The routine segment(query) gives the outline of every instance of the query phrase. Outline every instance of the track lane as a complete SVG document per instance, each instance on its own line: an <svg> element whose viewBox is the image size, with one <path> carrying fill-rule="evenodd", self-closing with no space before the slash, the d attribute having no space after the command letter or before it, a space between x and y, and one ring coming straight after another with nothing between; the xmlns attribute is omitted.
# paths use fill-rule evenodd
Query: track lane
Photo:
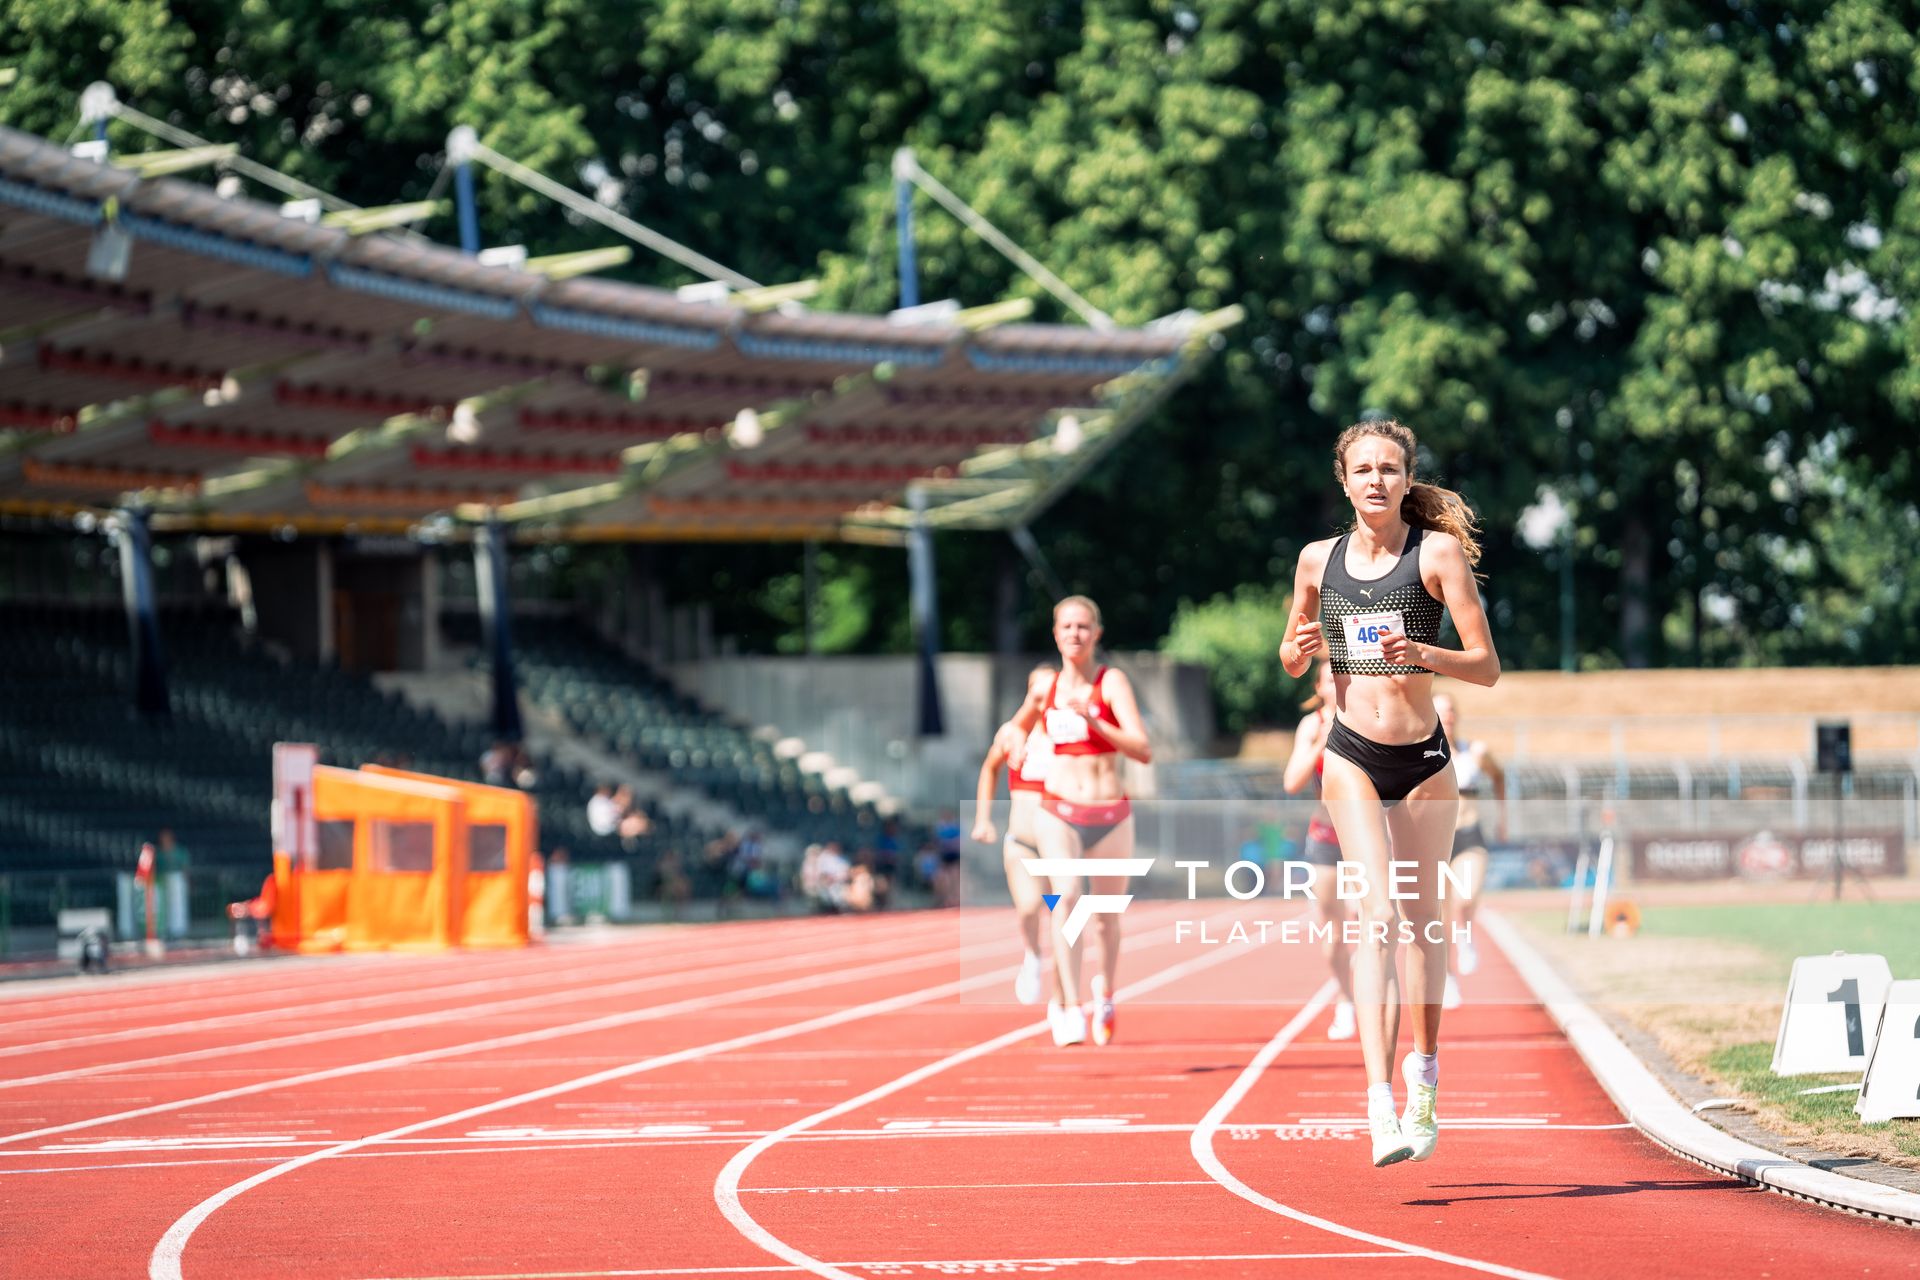
<svg viewBox="0 0 1920 1280"><path fill-rule="evenodd" d="M578 999L637 993L670 985L676 977L703 978L714 976L714 960L724 957L731 973L753 972L750 961L775 971L793 962L791 945L779 941L748 948L710 943L704 948L684 948L665 958L657 953L610 957L598 966L558 965L479 982L410 987L404 994L409 1001L437 1007L371 1021L351 1015L363 1007L357 999L338 1009L318 1004L288 1011L292 1020L328 1023L312 1030L264 1036L250 1017L217 1017L200 1024L181 1024L169 1052L129 1058L95 1044L37 1055L22 1075L23 1063L4 1064L13 1074L0 1077L0 1092L90 1076L117 1075L166 1065L346 1038L356 1038L521 1009L551 1009ZM911 935L895 929L831 948L832 957L882 952Z"/></svg>
<svg viewBox="0 0 1920 1280"><path fill-rule="evenodd" d="M733 1129L823 1107L864 1076L894 1074L902 1057L924 1060L978 1025L1032 1024L1033 1011L959 1000L969 983L1004 991L1011 980L1010 948L1004 936L991 945L1004 964L1000 972L959 978L904 1004L852 1021L790 1023L781 1036L794 1052L776 1058L737 1041L708 1044L698 1058L649 1065L644 1081L627 1074L584 1083L563 1097L514 1100L487 1117L488 1126L589 1125L703 1119L715 1136L646 1145L643 1202L676 1204L675 1212L580 1217L583 1205L605 1204L611 1188L630 1187L634 1178L634 1151L617 1147L515 1152L508 1164L516 1187L523 1188L522 1213L490 1216L467 1232L446 1236L445 1256L483 1267L510 1257L531 1270L574 1268L610 1258L672 1259L680 1267L726 1262L748 1265L765 1256L732 1235L715 1211L697 1212L722 1164L743 1139ZM404 1242L413 1238L412 1217L430 1199L435 1213L467 1221L458 1186L443 1181L405 1201L383 1191L407 1185L399 1160L348 1161L331 1154L270 1185L256 1183L240 1204L207 1220L184 1253L187 1274L201 1276L209 1263L266 1222L286 1244L290 1265L304 1275L346 1275L338 1233L296 1229L304 1205L352 1195L372 1216L368 1223L383 1259L393 1250L393 1269L410 1269ZM960 970L961 957L945 939L938 939L949 974ZM827 1068L792 1081L781 1079L802 1062ZM876 973L867 979L872 995L886 980ZM578 1230L556 1230L554 1223L576 1224ZM929 1042L928 1052L902 1048Z"/></svg>
<svg viewBox="0 0 1920 1280"><path fill-rule="evenodd" d="M342 1078L479 1055L672 1019L700 1008L752 1005L787 992L850 984L859 976L846 966L897 953L892 945L862 943L816 952L809 959L707 966L691 977L676 971L660 985L675 987L679 997L634 1008L603 994L615 1006L611 1012L523 1010L504 1020L498 1033L474 1037L481 1023L462 1028L440 1024L410 1031L408 1038L425 1047L381 1046L382 1052L369 1058L364 1049L336 1043L325 1046L323 1058L288 1061L286 1048L257 1052L236 1067L254 1079L210 1092L193 1089L195 1081L145 1080L138 1076L70 1081L23 1093L24 1100L0 1104L79 1114L78 1118L48 1117L48 1122L0 1134L0 1149L76 1132L113 1127L114 1133L147 1136L155 1130L129 1123L212 1107L236 1099L324 1085L327 1093L342 1090ZM116 1096L103 1090L144 1090L161 1095L156 1101L134 1095L117 1099L140 1104L102 1112L97 1103ZM935 948L889 964L933 965L943 960L942 949ZM742 979L764 977L769 967L801 976L743 985ZM306 1046L302 1055L322 1052Z"/></svg>
<svg viewBox="0 0 1920 1280"><path fill-rule="evenodd" d="M1468 1004L1444 1015L1440 1148L1432 1161L1377 1170L1328 1145L1229 1140L1236 1113L1295 1120L1344 1120L1364 1140L1357 1051L1334 1056L1313 1048L1327 1020L1320 1012L1284 1026L1232 1083L1191 1138L1195 1161L1233 1191L1286 1220L1321 1225L1354 1243L1406 1250L1464 1273L1454 1258L1468 1253L1494 1274L1578 1276L1732 1274L1791 1274L1816 1262L1822 1275L1920 1275L1920 1239L1911 1229L1844 1216L1776 1196L1675 1158L1620 1121L1620 1115L1497 948L1481 941L1482 970L1467 982ZM1462 1124L1503 1109L1514 1118L1547 1123L1499 1126Z"/></svg>
<svg viewBox="0 0 1920 1280"><path fill-rule="evenodd" d="M844 1007L876 968L882 981L915 981L951 968L951 950L938 938L908 953L898 946L877 948L895 959L876 966L868 943L856 944L865 960L861 969L818 959L833 949L787 959L780 981L745 981L737 975L710 981L701 993L638 1010L614 1008L585 1031L570 1023L531 1033L493 1037L491 1046L466 1048L474 1063L404 1053L352 1068L353 1079L273 1080L232 1094L207 1098L169 1118L177 1132L241 1138L293 1131L293 1136L359 1137L404 1119L447 1111L450 1099L499 1098L514 1081L564 1079L580 1075L579 1050L624 1058L662 1053L712 1034L718 1018L736 1032L743 1022L760 1029L792 1022L797 999L819 1000L829 1008ZM139 1259L125 1258L119 1270L140 1269L152 1242L179 1212L234 1181L230 1166L195 1163L176 1168L163 1161L131 1161L109 1154L114 1163L150 1166L99 1174L56 1176L0 1183L0 1237L33 1241L40 1274L99 1274L93 1264L74 1261L98 1256L97 1196L127 1208L122 1215ZM471 1090L448 1078L448 1071L471 1067ZM862 937L867 920L836 931L848 940ZM55 1151L40 1158L72 1164L73 1154ZM101 1136L121 1137L130 1127L117 1123ZM162 1214L146 1234L136 1219ZM33 1199L24 1201L13 1188L31 1184ZM298 1221L313 1223L312 1205L303 1205ZM526 1061L531 1050L551 1055L546 1061ZM572 1052L555 1055L550 1047L563 1043Z"/></svg>
<svg viewBox="0 0 1920 1280"><path fill-rule="evenodd" d="M0 1237L30 1239L51 1275L138 1271L137 1247L183 1210L308 1153L332 1153L255 1184L188 1236L185 1275L247 1275L264 1238L290 1274L330 1276L694 1274L809 1275L725 1230L710 1193L727 1162L769 1136L737 1192L755 1218L826 1265L860 1275L910 1277L1042 1268L1065 1275L1127 1265L1152 1276L1459 1275L1459 1269L1285 1219L1222 1188L1192 1157L1195 1129L1302 998L1287 1008L1207 1006L1208 985L1172 983L1158 995L1195 1005L1126 1003L1120 1041L1108 1049L1061 1052L1030 1037L981 1054L807 1128L793 1123L1033 1022L1034 1012L955 991L848 1021L803 1025L869 1001L976 977L979 963L957 959L960 933L944 915L907 922L929 960L922 969L784 995L710 987L718 1003L558 1039L516 1043L287 1087L171 1113L198 1143L160 1154L140 1147L0 1156ZM1579 1250L1554 1254L1551 1243L1631 1235L1642 1215L1651 1227L1643 1250L1597 1254L1639 1277L1681 1258L1697 1273L1696 1231L1665 1215L1724 1217L1737 1235L1754 1199L1805 1217L1816 1239L1835 1215L1727 1185L1658 1151L1627 1129L1551 1026L1477 1005L1448 1019L1442 1155L1431 1165L1371 1171L1358 1128L1358 1049L1324 1042L1324 1017L1313 1019L1224 1113L1212 1137L1228 1170L1260 1194L1395 1241L1552 1275L1616 1274ZM1909 1275L1913 1233L1838 1219L1850 1245L1836 1254L1842 1275L1858 1259L1877 1261L1875 1275ZM1805 1256L1764 1249L1803 1232L1765 1225L1728 1259L1785 1274ZM101 1267L97 1225L101 1203L131 1207L130 1252ZM1574 1184L1519 1174L1572 1151L1592 1172ZM1269 982L1275 957L1251 948L1217 970ZM307 1125L282 1147L246 1143L274 1119ZM1453 1179L1392 1184L1401 1199L1373 1200L1386 1175L1446 1170ZM1497 958L1468 987L1475 999L1504 992ZM1142 902L1129 933L1146 938L1155 907ZM651 1059L659 1064L583 1084L581 1079ZM75 1146L112 1126L43 1144Z"/></svg>
<svg viewBox="0 0 1920 1280"><path fill-rule="evenodd" d="M325 970L306 981L274 984L269 977L290 963L276 959L262 964L249 987L174 1000L164 988L132 1003L70 1011L45 1018L6 1018L0 1025L0 1059L67 1041L102 1043L138 1039L194 1022L297 1014L337 1000L363 1002L341 1008L377 1008L448 990L448 974L457 973L461 981L509 981L574 972L584 975L607 965L645 963L682 954L689 948L786 945L803 950L820 930L801 932L790 926L831 924L823 918L766 921L766 932L711 926L711 933L680 925L639 926L631 937L614 936L602 941L533 946L517 951L451 951L423 957L347 953L306 958ZM876 918L864 922L877 932L900 925L898 919Z"/></svg>

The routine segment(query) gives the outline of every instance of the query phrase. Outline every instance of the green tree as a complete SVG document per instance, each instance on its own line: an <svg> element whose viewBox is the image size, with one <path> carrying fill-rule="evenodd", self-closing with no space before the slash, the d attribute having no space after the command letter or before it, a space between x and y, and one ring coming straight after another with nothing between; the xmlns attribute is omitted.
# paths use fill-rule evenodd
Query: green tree
<svg viewBox="0 0 1920 1280"><path fill-rule="evenodd" d="M1281 724L1297 716L1299 696L1310 687L1307 681L1287 677L1275 655L1290 626L1290 584L1286 587L1243 586L1231 596L1218 596L1202 605L1182 601L1161 650L1170 657L1204 666L1210 671L1218 724L1230 734Z"/></svg>
<svg viewBox="0 0 1920 1280"><path fill-rule="evenodd" d="M1909 452L1920 405L1920 104L1912 16L1892 0L1654 0L1624 5L1282 0L899 0L660 0L634 9L561 0L406 0L373 13L338 0L12 1L0 59L22 75L0 98L0 121L64 139L79 87L106 77L132 102L366 204L413 198L445 185L437 154L454 124L761 280L821 276L828 306L886 308L897 298L888 159L900 145L1122 323L1240 302L1250 317L1209 369L1035 526L1060 577L1103 602L1114 644L1150 644L1187 601L1286 580L1300 545L1344 520L1326 452L1338 428L1370 408L1401 415L1422 435L1422 471L1463 491L1484 516L1489 605L1509 665L1553 665L1558 654L1554 565L1512 532L1546 487L1575 512L1578 646L1591 664L1920 658L1920 635L1891 607L1863 626L1851 602L1868 582L1907 582L1910 543L1872 536L1913 516ZM950 218L925 208L919 222L923 297L1033 297L1042 320L1072 317ZM794 550L723 548L673 561L687 595L713 596L761 644L792 630L761 583L793 572ZM991 643L990 606L1007 571L1004 543L942 538L943 610L949 643ZM485 236L559 252L605 239L507 182L483 180ZM834 574L877 573L865 644L899 644L907 632L896 552L848 548ZM684 270L644 259L628 278L676 285ZM1032 643L1045 634L1045 602L1030 593L1021 618ZM116 146L150 145L116 127Z"/></svg>

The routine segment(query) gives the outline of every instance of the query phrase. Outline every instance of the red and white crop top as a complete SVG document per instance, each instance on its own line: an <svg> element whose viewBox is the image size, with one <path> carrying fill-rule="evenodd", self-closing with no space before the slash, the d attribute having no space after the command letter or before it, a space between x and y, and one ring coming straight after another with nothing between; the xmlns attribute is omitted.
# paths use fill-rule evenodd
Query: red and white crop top
<svg viewBox="0 0 1920 1280"><path fill-rule="evenodd" d="M1103 666L1096 671L1085 717L1075 710L1057 706L1058 676L1054 679L1041 723L1053 745L1053 754L1061 756L1083 756L1115 753L1117 749L1089 721L1120 727L1111 707L1101 698L1100 688L1107 668Z"/></svg>

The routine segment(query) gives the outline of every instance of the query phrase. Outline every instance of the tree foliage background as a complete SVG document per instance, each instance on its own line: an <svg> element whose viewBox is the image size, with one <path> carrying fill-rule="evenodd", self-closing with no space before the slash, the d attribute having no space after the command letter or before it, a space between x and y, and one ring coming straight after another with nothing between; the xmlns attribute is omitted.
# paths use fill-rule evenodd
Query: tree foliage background
<svg viewBox="0 0 1920 1280"><path fill-rule="evenodd" d="M1034 529L1061 578L1102 600L1114 644L1153 645L1181 606L1288 579L1298 546L1341 522L1327 447L1339 427L1368 409L1400 415L1421 433L1423 472L1466 493L1487 525L1486 594L1509 666L1558 662L1559 555L1573 556L1577 650L1587 666L1920 660L1920 566L1914 424L1920 417L1920 76L1911 6L1892 0L1552 3L1535 0L1079 0L658 0L626 6L571 0L4 0L0 121L61 139L75 134L78 90L104 78L129 102L364 204L419 198L435 187L444 135L453 124L761 280L823 277L829 306L884 310L896 297L887 160L900 145L1096 303L1129 324L1175 310L1245 304L1249 315L1218 360ZM759 648L793 645L797 548L700 548L664 561L686 598L719 597L723 624ZM1071 319L987 247L930 209L920 220L923 297L1035 296L1043 318ZM860 547L827 558L848 614L827 628L849 649L905 642L904 558ZM990 601L1011 557L1003 539L969 534L940 542L947 643L990 645ZM605 240L519 187L483 182L486 238L556 253ZM1525 514L1551 492L1571 514L1563 543L1546 546ZM1045 602L1032 590L1022 600L1028 643L1044 643ZM641 261L633 278L683 284L677 267ZM154 145L116 125L116 146Z"/></svg>

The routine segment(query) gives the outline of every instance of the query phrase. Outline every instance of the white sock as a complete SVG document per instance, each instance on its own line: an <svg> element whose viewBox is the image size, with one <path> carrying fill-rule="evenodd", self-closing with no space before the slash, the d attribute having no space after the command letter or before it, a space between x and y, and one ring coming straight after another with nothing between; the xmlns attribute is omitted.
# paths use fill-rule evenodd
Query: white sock
<svg viewBox="0 0 1920 1280"><path fill-rule="evenodd" d="M1368 1105L1370 1111L1380 1107L1392 1111L1395 1107L1391 1083L1385 1082L1369 1086L1367 1091Z"/></svg>
<svg viewBox="0 0 1920 1280"><path fill-rule="evenodd" d="M1409 1055L1409 1060L1413 1065L1420 1083L1437 1088L1438 1076L1438 1053L1424 1054L1413 1050Z"/></svg>

